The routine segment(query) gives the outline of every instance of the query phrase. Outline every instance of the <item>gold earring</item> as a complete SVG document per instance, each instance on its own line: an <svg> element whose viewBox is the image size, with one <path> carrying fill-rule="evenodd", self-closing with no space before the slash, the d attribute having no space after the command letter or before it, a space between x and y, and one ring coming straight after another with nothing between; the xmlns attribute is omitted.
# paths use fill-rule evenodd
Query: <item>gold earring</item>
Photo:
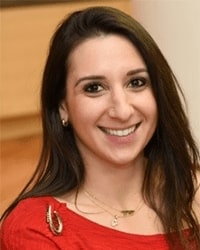
<svg viewBox="0 0 200 250"><path fill-rule="evenodd" d="M63 119L61 120L62 122L63 127L67 127L68 126L68 122Z"/></svg>

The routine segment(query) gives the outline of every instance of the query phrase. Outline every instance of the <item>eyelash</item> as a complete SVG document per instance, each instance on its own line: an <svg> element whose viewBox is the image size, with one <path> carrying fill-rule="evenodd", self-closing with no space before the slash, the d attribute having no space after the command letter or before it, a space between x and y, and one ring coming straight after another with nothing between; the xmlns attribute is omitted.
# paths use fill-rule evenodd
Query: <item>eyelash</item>
<svg viewBox="0 0 200 250"><path fill-rule="evenodd" d="M134 88L134 90L138 90L138 91L142 89L146 86L147 82L147 79L143 77L139 77L141 78L135 78L131 79L129 83L128 84L129 87L131 84L131 88Z"/></svg>
<svg viewBox="0 0 200 250"><path fill-rule="evenodd" d="M93 93L97 93L103 90L103 87L101 83L96 82L93 82L86 84L83 89L84 91L85 92L93 94Z"/></svg>
<svg viewBox="0 0 200 250"><path fill-rule="evenodd" d="M141 78L134 78L129 81L127 85L128 88L131 88L135 90L133 91L139 91L146 87L147 81L147 79L143 77L139 77ZM105 88L102 83L96 82L90 82L84 86L83 90L89 94L98 94Z"/></svg>

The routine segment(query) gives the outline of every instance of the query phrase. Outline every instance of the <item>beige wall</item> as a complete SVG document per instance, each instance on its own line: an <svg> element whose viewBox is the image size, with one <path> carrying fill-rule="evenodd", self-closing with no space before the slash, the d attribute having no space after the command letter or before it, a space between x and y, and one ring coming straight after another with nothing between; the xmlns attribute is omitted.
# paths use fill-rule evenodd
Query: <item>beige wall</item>
<svg viewBox="0 0 200 250"><path fill-rule="evenodd" d="M131 9L131 1L127 0L114 0L106 1L103 0L99 1L84 1L76 3L74 2L58 4L43 5L39 5L27 7L11 8L0 9L1 23L1 58L0 62L1 78L1 88L0 97L1 101L0 112L0 122L1 128L0 139L7 139L40 132L40 126L38 113L39 111L39 99L40 85L42 72L48 49L49 41L58 23L69 13L75 10L93 5L106 5L115 7L130 13Z"/></svg>
<svg viewBox="0 0 200 250"><path fill-rule="evenodd" d="M147 29L152 35L157 42L167 58L179 81L185 93L188 103L188 113L195 136L200 146L200 67L200 0L175 0L171 1L167 0L132 0L132 4L134 7L134 15Z"/></svg>

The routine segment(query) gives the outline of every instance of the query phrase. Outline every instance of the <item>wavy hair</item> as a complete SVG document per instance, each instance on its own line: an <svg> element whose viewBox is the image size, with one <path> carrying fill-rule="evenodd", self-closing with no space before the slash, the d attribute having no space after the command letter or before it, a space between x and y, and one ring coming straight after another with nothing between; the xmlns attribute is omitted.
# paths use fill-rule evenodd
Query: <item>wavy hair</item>
<svg viewBox="0 0 200 250"><path fill-rule="evenodd" d="M199 169L199 153L191 133L188 120L183 107L182 100L183 93L172 71L157 45L147 31L135 20L130 16L116 9L108 7L90 7L73 13L63 20L57 28L52 39L43 75L41 94L41 107L43 131L43 145L39 163L33 176L17 198L3 214L2 219L16 206L19 201L31 196L60 195L79 187L83 183L85 174L83 161L76 145L73 133L73 128L69 125L66 129L62 125L59 113L59 106L66 93L66 79L68 72L68 59L71 52L84 40L103 35L116 34L125 37L137 48L147 67L150 76L153 92L158 106L158 124L155 133L145 149L145 154L148 159L148 163L143 184L143 196L148 205L156 212L162 223L165 231L172 242L171 232L176 232L184 248L187 249L187 240L183 233L183 221L189 228L192 236L200 249L200 238L198 222L192 207L192 203L195 194L196 174ZM159 202L156 201L159 195Z"/></svg>

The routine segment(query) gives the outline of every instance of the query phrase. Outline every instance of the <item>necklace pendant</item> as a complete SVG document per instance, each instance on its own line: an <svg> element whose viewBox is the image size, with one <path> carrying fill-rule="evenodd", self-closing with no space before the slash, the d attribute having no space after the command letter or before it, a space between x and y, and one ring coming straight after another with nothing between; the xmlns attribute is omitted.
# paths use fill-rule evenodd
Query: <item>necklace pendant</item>
<svg viewBox="0 0 200 250"><path fill-rule="evenodd" d="M128 216L132 216L134 214L135 210L123 210L121 211L120 211L124 217Z"/></svg>
<svg viewBox="0 0 200 250"><path fill-rule="evenodd" d="M114 216L114 219L112 219L111 224L112 227L114 227L118 226L118 220L117 216Z"/></svg>

